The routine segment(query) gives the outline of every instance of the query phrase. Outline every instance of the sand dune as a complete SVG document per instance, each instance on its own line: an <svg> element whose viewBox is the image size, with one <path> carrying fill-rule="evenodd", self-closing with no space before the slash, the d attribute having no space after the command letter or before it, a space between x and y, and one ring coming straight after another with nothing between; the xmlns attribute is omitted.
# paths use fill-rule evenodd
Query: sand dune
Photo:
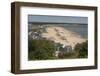
<svg viewBox="0 0 100 76"><path fill-rule="evenodd" d="M73 49L75 45L75 44L84 42L85 40L86 42L86 39L81 37L81 36L76 33L65 29L66 28L60 27L48 27L46 28L47 32L43 33L42 36L47 38L48 39L52 40L58 43L58 42L64 45L71 45L72 47Z"/></svg>

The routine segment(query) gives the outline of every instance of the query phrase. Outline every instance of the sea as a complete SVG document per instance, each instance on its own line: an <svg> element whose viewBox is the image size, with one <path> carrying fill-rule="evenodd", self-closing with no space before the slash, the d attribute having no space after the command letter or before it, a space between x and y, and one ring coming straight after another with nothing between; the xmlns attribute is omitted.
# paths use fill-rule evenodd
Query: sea
<svg viewBox="0 0 100 76"><path fill-rule="evenodd" d="M78 34L83 38L87 39L88 37L88 25L86 24L80 24L78 25L77 25L73 26L75 25L71 26L65 26L63 27L70 31L74 32Z"/></svg>

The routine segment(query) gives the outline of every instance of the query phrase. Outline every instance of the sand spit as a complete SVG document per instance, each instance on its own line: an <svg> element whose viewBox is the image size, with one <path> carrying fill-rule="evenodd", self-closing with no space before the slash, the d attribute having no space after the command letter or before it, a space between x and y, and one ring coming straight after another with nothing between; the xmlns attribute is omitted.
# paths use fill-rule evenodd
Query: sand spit
<svg viewBox="0 0 100 76"><path fill-rule="evenodd" d="M77 43L81 43L86 41L86 39L81 37L80 35L74 32L68 30L62 27L47 27L46 30L48 32L43 33L42 36L47 38L48 39L52 40L58 43L60 43L66 46L69 45L73 46L71 47L74 48L74 47Z"/></svg>

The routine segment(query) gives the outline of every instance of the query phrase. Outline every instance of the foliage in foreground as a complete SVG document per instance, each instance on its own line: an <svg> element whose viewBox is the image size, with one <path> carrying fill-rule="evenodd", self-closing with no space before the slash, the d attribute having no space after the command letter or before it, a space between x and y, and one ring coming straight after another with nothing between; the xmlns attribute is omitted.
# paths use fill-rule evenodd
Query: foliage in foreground
<svg viewBox="0 0 100 76"><path fill-rule="evenodd" d="M42 60L51 59L55 59L55 50L54 52L55 49L54 42L47 40L30 40L29 42L28 49L29 47L29 52L28 56L29 60Z"/></svg>
<svg viewBox="0 0 100 76"><path fill-rule="evenodd" d="M56 44L59 46L55 46L55 43L53 41L47 40L43 40L29 39L28 44L28 51L29 49L28 54L28 60L40 60L55 59L67 59L82 58L87 58L88 54L88 41L81 43L76 44L76 45L72 52L66 52L62 54L61 52L58 56L59 57L55 56L56 47L59 47L60 51L64 51L62 47L61 46L63 45L59 44Z"/></svg>
<svg viewBox="0 0 100 76"><path fill-rule="evenodd" d="M87 58L88 54L88 41L82 43L78 44L80 43L76 44L76 45L74 49L78 54L77 57L80 58Z"/></svg>

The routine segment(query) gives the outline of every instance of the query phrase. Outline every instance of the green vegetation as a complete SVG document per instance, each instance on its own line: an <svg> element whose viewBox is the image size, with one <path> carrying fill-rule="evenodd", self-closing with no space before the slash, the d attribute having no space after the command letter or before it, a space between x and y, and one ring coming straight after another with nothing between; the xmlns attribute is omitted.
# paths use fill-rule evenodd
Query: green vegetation
<svg viewBox="0 0 100 76"><path fill-rule="evenodd" d="M76 44L76 45L74 49L75 50L77 54L77 58L87 58L88 54L88 41L82 43L78 44L80 43Z"/></svg>
<svg viewBox="0 0 100 76"><path fill-rule="evenodd" d="M53 41L45 40L29 40L28 44L30 45L28 45L29 51L28 56L29 60L42 60L51 59L55 59L55 49L54 42Z"/></svg>
<svg viewBox="0 0 100 76"><path fill-rule="evenodd" d="M59 43L56 43L52 41L48 40L44 39L46 40L40 39L41 40L33 39L32 39L29 35L28 47L28 51L29 49L28 54L28 60L41 60L56 59L68 59L83 58L87 58L88 54L88 41L81 43L76 44L75 48L72 50L70 47L69 45L70 52L67 51L68 47L67 45L67 47L63 47L63 45ZM57 57L55 54L55 52L58 51L58 47L59 48L59 52L60 51Z"/></svg>
<svg viewBox="0 0 100 76"><path fill-rule="evenodd" d="M82 58L87 58L88 56L88 41L81 43L77 43L75 47L72 52L67 52L66 54L66 52L62 54L62 51L59 55L59 60L60 58L63 59L69 59ZM65 48L59 47L63 49L64 52L64 49Z"/></svg>

